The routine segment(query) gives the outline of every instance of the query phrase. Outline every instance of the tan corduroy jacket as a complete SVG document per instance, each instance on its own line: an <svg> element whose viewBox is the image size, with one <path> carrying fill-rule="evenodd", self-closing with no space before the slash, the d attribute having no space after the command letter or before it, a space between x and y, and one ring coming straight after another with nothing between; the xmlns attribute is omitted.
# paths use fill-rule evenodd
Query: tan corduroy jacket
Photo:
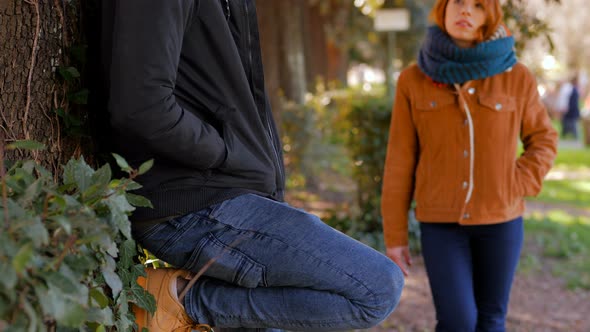
<svg viewBox="0 0 590 332"><path fill-rule="evenodd" d="M382 191L382 213L386 247L407 245L408 239L408 213L411 202L415 201L415 216L421 222L456 222L466 225L494 224L509 221L524 213L524 197L537 195L541 189L543 179L552 166L556 153L558 136L539 97L535 78L523 64L517 64L508 71L485 79L466 82L461 86L437 86L414 65L403 71L399 78L390 128ZM519 138L525 151L518 157Z"/></svg>

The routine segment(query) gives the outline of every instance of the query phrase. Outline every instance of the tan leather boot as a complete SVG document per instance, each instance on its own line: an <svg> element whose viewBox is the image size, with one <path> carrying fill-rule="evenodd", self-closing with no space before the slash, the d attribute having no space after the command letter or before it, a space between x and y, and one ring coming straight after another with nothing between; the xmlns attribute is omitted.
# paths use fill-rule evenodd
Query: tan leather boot
<svg viewBox="0 0 590 332"><path fill-rule="evenodd" d="M183 305L179 301L177 293L177 278L181 277L190 280L191 273L183 270L166 268L158 269L146 268L147 277L139 277L137 281L139 285L145 289L155 297L157 309L152 317L147 311L136 306L133 306L133 311L135 315L138 327L138 331L141 332L143 328L147 328L149 332L190 332L194 330L205 332L213 332L212 328L208 325L195 323L187 315Z"/></svg>

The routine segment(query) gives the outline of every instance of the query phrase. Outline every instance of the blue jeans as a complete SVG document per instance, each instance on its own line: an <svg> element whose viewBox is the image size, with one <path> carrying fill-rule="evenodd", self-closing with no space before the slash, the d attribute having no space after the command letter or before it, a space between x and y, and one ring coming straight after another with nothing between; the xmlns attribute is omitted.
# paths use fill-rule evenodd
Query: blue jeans
<svg viewBox="0 0 590 332"><path fill-rule="evenodd" d="M563 118L562 121L562 131L561 136L564 137L570 134L572 134L575 139L579 138L578 137L577 126L578 119L576 118Z"/></svg>
<svg viewBox="0 0 590 332"><path fill-rule="evenodd" d="M436 332L505 332L505 321L511 287L521 250L523 239L523 222L521 217L509 222L491 225L473 226L462 226L455 223L451 224L421 223L421 240L424 260L431 288L437 315Z"/></svg>
<svg viewBox="0 0 590 332"><path fill-rule="evenodd" d="M157 225L141 234L135 234L136 240L157 257L177 267L195 272L201 270L208 262L213 261L185 298L185 309L190 317L198 323L219 327L266 328L321 331L370 328L383 320L396 308L404 282L400 269L384 255L328 226L315 216L285 204L251 194L247 194L210 207Z"/></svg>

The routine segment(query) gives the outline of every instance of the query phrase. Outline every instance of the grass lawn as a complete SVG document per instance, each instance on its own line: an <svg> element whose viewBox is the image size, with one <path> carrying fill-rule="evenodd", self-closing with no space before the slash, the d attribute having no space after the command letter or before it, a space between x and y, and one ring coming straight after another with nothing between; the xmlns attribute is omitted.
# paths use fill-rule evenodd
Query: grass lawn
<svg viewBox="0 0 590 332"><path fill-rule="evenodd" d="M521 261L520 270L526 273L548 272L563 278L569 288L573 289L577 288L590 289L590 218L570 215L562 211L555 210L545 215L534 215L525 221L525 247Z"/></svg>
<svg viewBox="0 0 590 332"><path fill-rule="evenodd" d="M544 214L535 213L526 220L525 225L526 236L524 249L520 268L522 272L549 272L564 279L569 288L575 288L590 289L590 218L588 214L573 215L575 209L564 209L564 207L576 207L590 210L590 149L564 149L559 151L553 171L556 176L562 173L563 177L557 176L545 181L541 194L533 200L551 204L555 204L556 208Z"/></svg>
<svg viewBox="0 0 590 332"><path fill-rule="evenodd" d="M583 208L590 208L590 148L584 149L563 149L559 150L552 172L552 176L548 179L544 181L543 189L539 196L531 199L538 201L547 203L568 204Z"/></svg>

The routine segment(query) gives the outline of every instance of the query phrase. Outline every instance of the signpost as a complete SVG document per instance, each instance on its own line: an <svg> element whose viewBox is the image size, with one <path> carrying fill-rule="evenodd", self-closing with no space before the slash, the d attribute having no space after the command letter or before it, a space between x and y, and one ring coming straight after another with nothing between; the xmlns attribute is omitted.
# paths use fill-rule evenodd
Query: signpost
<svg viewBox="0 0 590 332"><path fill-rule="evenodd" d="M408 30L410 26L410 14L408 9L404 8L384 8L376 11L376 15L374 21L374 30L381 32L387 32L388 36L387 45L387 59L388 61L386 77L386 87L390 98L393 98L394 91L393 82L395 51L395 32Z"/></svg>
<svg viewBox="0 0 590 332"><path fill-rule="evenodd" d="M376 15L374 21L374 27L376 31L386 31L390 32L397 31L404 31L410 28L410 17L409 10L405 8L388 8L386 9L381 9L376 11Z"/></svg>

